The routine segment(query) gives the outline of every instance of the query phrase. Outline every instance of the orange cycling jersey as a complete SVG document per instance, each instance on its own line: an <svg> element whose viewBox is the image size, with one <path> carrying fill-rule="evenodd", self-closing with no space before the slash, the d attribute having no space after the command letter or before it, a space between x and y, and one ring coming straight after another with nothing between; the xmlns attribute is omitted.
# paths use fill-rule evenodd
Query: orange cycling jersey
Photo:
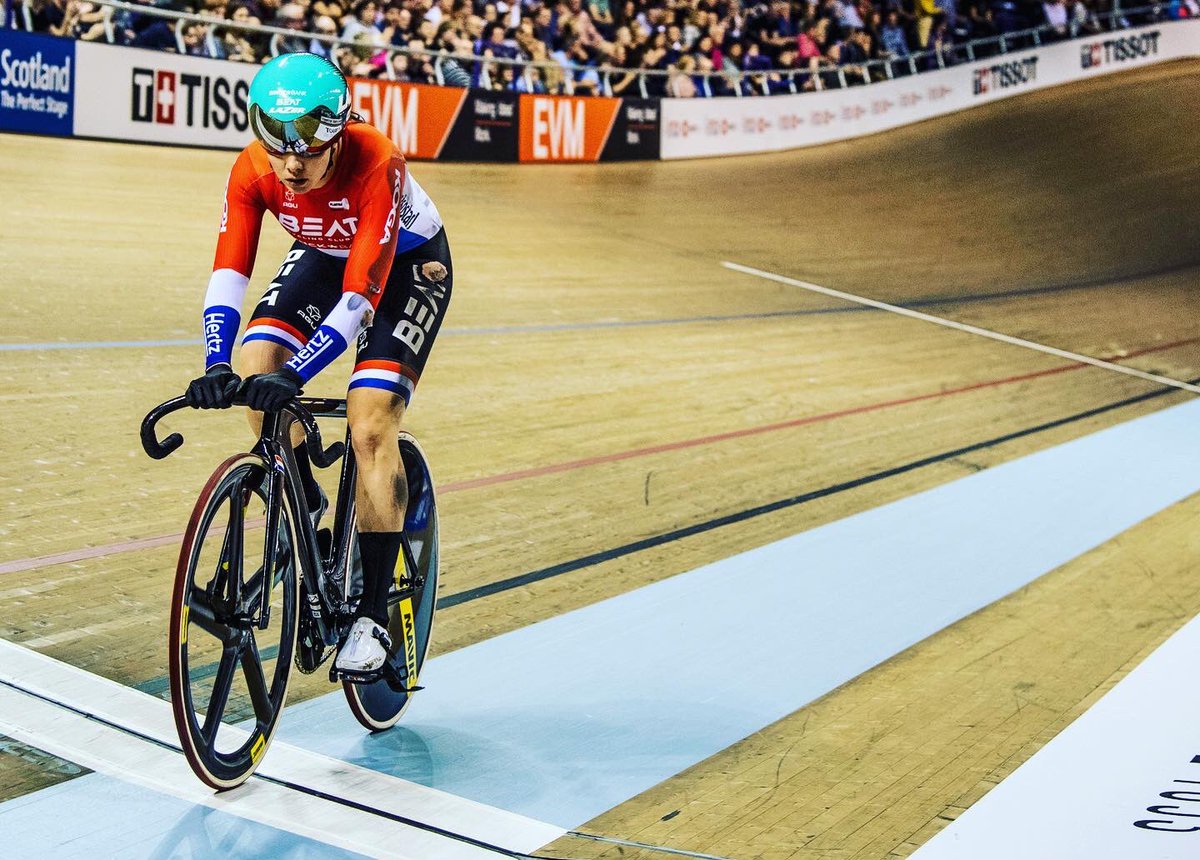
<svg viewBox="0 0 1200 860"><path fill-rule="evenodd" d="M252 272L264 211L271 211L285 230L298 241L329 255L347 258L342 291L361 294L377 307L395 256L418 246L437 234L442 224L436 207L408 172L406 162L392 141L372 126L354 122L345 129L330 180L322 187L299 195L286 188L274 174L264 150L256 141L242 150L233 167L227 186L213 271L232 270L248 279Z"/></svg>

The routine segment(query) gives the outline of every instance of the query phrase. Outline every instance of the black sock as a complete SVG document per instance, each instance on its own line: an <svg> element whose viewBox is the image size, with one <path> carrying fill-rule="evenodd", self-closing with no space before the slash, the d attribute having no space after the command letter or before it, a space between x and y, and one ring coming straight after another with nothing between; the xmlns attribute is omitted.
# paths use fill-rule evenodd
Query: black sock
<svg viewBox="0 0 1200 860"><path fill-rule="evenodd" d="M295 457L305 496L306 502L312 512L316 512L320 504L320 491L312 470L312 466L308 451L306 440L294 448Z"/></svg>
<svg viewBox="0 0 1200 860"><path fill-rule="evenodd" d="M358 617L367 617L386 628L388 621L387 598L394 578L401 547L401 532L361 532L357 534L363 569L364 587L357 613Z"/></svg>

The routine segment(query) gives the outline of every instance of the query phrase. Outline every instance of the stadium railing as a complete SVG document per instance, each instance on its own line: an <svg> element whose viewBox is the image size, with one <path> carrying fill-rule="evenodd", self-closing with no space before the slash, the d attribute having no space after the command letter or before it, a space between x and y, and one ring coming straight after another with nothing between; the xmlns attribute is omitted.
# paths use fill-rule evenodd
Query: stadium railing
<svg viewBox="0 0 1200 860"><path fill-rule="evenodd" d="M716 70L709 72L594 66L445 52L359 42L323 34L258 24L244 24L225 19L115 0L89 0L104 8L106 40L116 42L115 13L122 12L173 20L178 52L186 54L182 29L191 22L207 26L204 56L217 57L216 35L223 30L241 31L267 37L270 54L280 53L283 40L314 41L370 54L385 53L380 76L394 80L393 56L429 57L438 85L460 85L464 73L484 89L491 88L496 68L513 66L513 90L535 93L534 69L546 68L562 75L563 93L571 95L584 77L598 83L599 95L614 96L613 79L634 75L640 97L671 97L667 85L670 77L684 75L698 82L698 96L763 96L859 86L978 61L1065 40L1168 21L1166 4L1158 3L1113 11L1089 15L1085 21L1070 20L1065 34L1050 23L959 43L941 43L929 50L842 65L823 62L816 69ZM9 28L33 30L32 0L4 0ZM477 69L478 79L467 70Z"/></svg>

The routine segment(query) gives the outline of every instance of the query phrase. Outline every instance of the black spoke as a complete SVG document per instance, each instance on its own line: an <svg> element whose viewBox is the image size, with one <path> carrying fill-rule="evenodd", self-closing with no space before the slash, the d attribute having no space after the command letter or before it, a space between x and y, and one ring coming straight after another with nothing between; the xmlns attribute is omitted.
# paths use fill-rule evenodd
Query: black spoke
<svg viewBox="0 0 1200 860"><path fill-rule="evenodd" d="M211 747L214 743L216 734L227 703L238 661L238 648L226 645L214 679L210 699L206 709L205 720L200 732Z"/></svg>
<svg viewBox="0 0 1200 860"><path fill-rule="evenodd" d="M209 597L205 592L193 587L190 592L188 602L189 609L188 616L191 623L221 642L224 647L237 642L240 635L240 631L223 620L218 618Z"/></svg>
<svg viewBox="0 0 1200 860"><path fill-rule="evenodd" d="M225 548L228 554L222 560L228 575L230 605L235 609L239 608L238 603L240 596L243 564L244 514L245 509L242 498L243 494L243 484L239 480L230 492L230 510L227 537Z"/></svg>
<svg viewBox="0 0 1200 860"><path fill-rule="evenodd" d="M261 658L253 632L249 630L241 653L241 665L256 716L260 725L269 724L274 715L275 709L270 700L270 695L262 667Z"/></svg>

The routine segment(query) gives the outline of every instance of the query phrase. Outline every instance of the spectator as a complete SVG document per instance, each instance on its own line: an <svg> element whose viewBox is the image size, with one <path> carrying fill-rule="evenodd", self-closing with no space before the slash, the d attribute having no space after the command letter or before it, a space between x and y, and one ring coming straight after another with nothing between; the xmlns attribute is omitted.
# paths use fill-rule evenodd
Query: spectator
<svg viewBox="0 0 1200 860"><path fill-rule="evenodd" d="M685 55L675 64L670 67L666 87L667 95L676 98L691 98L696 97L698 90L690 75L695 67L695 60L689 55Z"/></svg>
<svg viewBox="0 0 1200 860"><path fill-rule="evenodd" d="M314 38L310 40L308 51L326 58L330 58L334 43L328 39L337 38L338 30L336 21L328 15L320 15L314 20L313 33L319 36L329 37L326 39Z"/></svg>
<svg viewBox="0 0 1200 860"><path fill-rule="evenodd" d="M368 44L379 45L383 43L382 32L376 24L379 8L376 0L358 0L353 9L353 18L345 24L342 34L342 39L346 41L362 41ZM365 39L359 39L360 35L365 35Z"/></svg>
<svg viewBox="0 0 1200 860"><path fill-rule="evenodd" d="M935 16L940 12L934 0L915 0L916 32L918 46L922 50L926 50L929 45L930 34L933 28Z"/></svg>
<svg viewBox="0 0 1200 860"><path fill-rule="evenodd" d="M1097 34L1101 32L1102 26L1095 13L1083 0L1074 0L1071 10L1071 36L1075 37L1081 34ZM1195 17L1200 16L1200 4L1195 0L1176 0L1188 14L1180 17Z"/></svg>
<svg viewBox="0 0 1200 860"><path fill-rule="evenodd" d="M250 32L237 28L227 27L221 29L219 37L213 40L218 53L222 58L237 62L257 63L261 59ZM256 25L260 23L251 13L250 9L247 5L239 3L233 7L229 14L229 20L238 24Z"/></svg>
<svg viewBox="0 0 1200 860"><path fill-rule="evenodd" d="M346 15L346 7L341 0L313 0L310 7L310 14L315 17L323 16L327 16L340 26L340 23Z"/></svg>
<svg viewBox="0 0 1200 860"><path fill-rule="evenodd" d="M177 52L178 45L172 23L165 19L157 19L139 33L131 42L132 46L156 49L171 52ZM67 0L71 6L78 5L72 0ZM52 28L51 33L57 34ZM69 25L74 26L72 21Z"/></svg>
<svg viewBox="0 0 1200 860"><path fill-rule="evenodd" d="M625 46L619 43L614 46L610 56L611 70L606 67L605 71L609 77L609 86L612 96L631 95L637 94L637 74L630 66L627 50Z"/></svg>
<svg viewBox="0 0 1200 860"><path fill-rule="evenodd" d="M824 18L810 19L797 40L797 50L793 64L798 68L807 68L810 74L802 78L802 88L807 90L820 88L819 68L829 62L825 56L825 49L828 38L829 19Z"/></svg>
<svg viewBox="0 0 1200 860"><path fill-rule="evenodd" d="M304 8L296 3L289 3L280 7L273 25L293 31L298 35L285 37L277 34L272 37L272 54L299 53L308 51L312 41L306 32L307 25Z"/></svg>
<svg viewBox="0 0 1200 860"><path fill-rule="evenodd" d="M1068 21L1069 15L1067 7L1063 0L1047 0L1043 4L1043 10L1045 21L1051 28L1056 40L1065 39L1068 35Z"/></svg>
<svg viewBox="0 0 1200 860"><path fill-rule="evenodd" d="M905 30L900 21L898 12L893 10L888 12L887 17L880 34L881 46L885 56L892 58L907 58L910 53Z"/></svg>
<svg viewBox="0 0 1200 860"><path fill-rule="evenodd" d="M207 25L193 21L183 24L181 36L183 45L183 53L190 56L208 56L208 51L205 42L207 34Z"/></svg>
<svg viewBox="0 0 1200 860"><path fill-rule="evenodd" d="M588 0L588 13L591 21L599 32L607 39L612 40L615 29L615 21L610 6L610 0Z"/></svg>

